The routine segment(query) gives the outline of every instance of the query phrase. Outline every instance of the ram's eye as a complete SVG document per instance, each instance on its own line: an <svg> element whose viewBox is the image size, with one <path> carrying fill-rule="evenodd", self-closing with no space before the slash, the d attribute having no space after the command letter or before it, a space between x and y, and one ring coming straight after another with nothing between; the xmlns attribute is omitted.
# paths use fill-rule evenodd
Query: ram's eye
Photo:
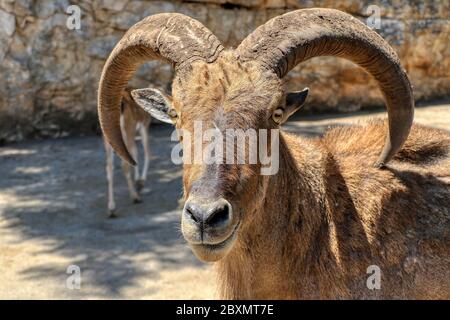
<svg viewBox="0 0 450 320"><path fill-rule="evenodd" d="M169 110L168 113L169 117L173 120L177 119L178 117L178 115L175 109L174 110L173 108Z"/></svg>
<svg viewBox="0 0 450 320"><path fill-rule="evenodd" d="M281 108L279 108L275 110L272 115L272 118L275 123L280 124L283 118L284 110Z"/></svg>

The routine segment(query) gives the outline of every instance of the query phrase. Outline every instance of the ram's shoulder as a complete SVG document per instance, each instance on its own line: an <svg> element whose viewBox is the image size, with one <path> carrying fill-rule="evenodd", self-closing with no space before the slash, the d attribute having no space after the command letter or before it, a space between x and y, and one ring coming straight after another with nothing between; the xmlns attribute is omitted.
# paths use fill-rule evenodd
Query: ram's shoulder
<svg viewBox="0 0 450 320"><path fill-rule="evenodd" d="M332 156L339 162L351 159L359 163L366 164L374 163L381 152L383 148L388 130L387 121L381 120L373 120L362 123L358 123L353 125L333 128L327 131L322 139L323 143ZM432 166L438 164L441 166L450 166L450 133L446 131L428 127L414 123L407 140L404 145L391 162L394 164L408 164L421 167Z"/></svg>
<svg viewBox="0 0 450 320"><path fill-rule="evenodd" d="M372 122L351 127L331 129L322 139L328 151L325 181L331 203L338 203L347 210L353 207L364 220L375 225L397 226L399 234L404 234L408 228L416 232L427 235L437 241L448 241L448 232L445 228L450 220L450 133L416 124L411 128L411 132L403 147L383 170L373 166L383 147L387 130L387 123L380 121ZM389 235L379 231L382 238Z"/></svg>
<svg viewBox="0 0 450 320"><path fill-rule="evenodd" d="M450 165L450 132L415 124L412 128L409 137L402 148L393 160L424 166L438 164L443 167L445 164Z"/></svg>

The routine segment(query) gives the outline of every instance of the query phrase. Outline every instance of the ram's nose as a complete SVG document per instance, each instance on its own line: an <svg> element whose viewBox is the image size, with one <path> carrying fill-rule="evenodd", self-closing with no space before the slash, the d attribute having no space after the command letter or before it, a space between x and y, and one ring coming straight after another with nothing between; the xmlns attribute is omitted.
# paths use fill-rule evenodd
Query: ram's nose
<svg viewBox="0 0 450 320"><path fill-rule="evenodd" d="M194 224L199 227L202 232L206 229L226 229L232 222L232 209L231 205L226 199L221 198L213 201L207 200L199 200L191 199L186 202L183 212L184 218L187 223Z"/></svg>

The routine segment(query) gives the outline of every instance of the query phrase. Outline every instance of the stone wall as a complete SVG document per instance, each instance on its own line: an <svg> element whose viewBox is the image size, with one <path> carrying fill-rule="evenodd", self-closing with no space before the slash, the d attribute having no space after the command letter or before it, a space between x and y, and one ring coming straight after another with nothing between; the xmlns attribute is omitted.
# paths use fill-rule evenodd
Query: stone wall
<svg viewBox="0 0 450 320"><path fill-rule="evenodd" d="M64 136L73 133L87 133L98 130L96 115L96 96L98 80L104 62L113 47L128 28L141 19L151 14L163 12L180 12L198 19L213 31L223 43L229 46L235 46L252 30L272 17L294 9L309 7L331 7L346 11L365 21L370 14L366 9L371 5L377 5L381 10L381 27L378 31L397 51L414 84L416 101L448 97L450 91L449 0L337 0L201 0L177 1L100 0L96 1L40 0L0 0L0 141L12 141L32 137ZM374 106L382 106L381 95L372 79L350 62L334 58L325 57L309 60L290 72L290 88L298 90L308 85L312 90L306 110L312 112L335 110L346 112ZM148 63L142 67L132 81L132 85L142 87L152 84L166 88L173 75L170 66L159 63ZM82 13L80 30L69 30L66 26L66 8L72 4L78 4Z"/></svg>

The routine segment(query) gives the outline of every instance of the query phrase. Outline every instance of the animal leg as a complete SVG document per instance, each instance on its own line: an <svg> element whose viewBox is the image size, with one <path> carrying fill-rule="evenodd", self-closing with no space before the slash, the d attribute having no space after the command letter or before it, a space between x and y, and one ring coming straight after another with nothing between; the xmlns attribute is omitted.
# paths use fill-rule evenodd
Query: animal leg
<svg viewBox="0 0 450 320"><path fill-rule="evenodd" d="M141 199L135 187L134 179L131 172L131 166L126 162L122 160L122 167L125 177L127 181L130 196L134 203L140 203ZM126 140L127 145L133 157L137 160L137 149L135 139L136 128L134 123L125 123L124 124ZM136 175L137 166L136 166L134 170Z"/></svg>
<svg viewBox="0 0 450 320"><path fill-rule="evenodd" d="M115 211L116 207L114 197L114 156L112 147L105 141L106 161L106 169L108 185L108 216L112 218L117 216Z"/></svg>
<svg viewBox="0 0 450 320"><path fill-rule="evenodd" d="M138 153L136 141L136 131L139 130L141 125L138 123L134 130L134 137L132 142L130 146L130 150L131 154L136 161L138 162ZM134 174L133 178L135 182L136 181L139 179L139 164L137 164L134 168Z"/></svg>
<svg viewBox="0 0 450 320"><path fill-rule="evenodd" d="M147 178L149 164L150 158L150 148L149 144L148 127L147 125L142 124L140 127L140 133L142 141L144 152L144 163L141 174L140 178L137 180L136 187L138 192L140 192L144 186L144 184Z"/></svg>

